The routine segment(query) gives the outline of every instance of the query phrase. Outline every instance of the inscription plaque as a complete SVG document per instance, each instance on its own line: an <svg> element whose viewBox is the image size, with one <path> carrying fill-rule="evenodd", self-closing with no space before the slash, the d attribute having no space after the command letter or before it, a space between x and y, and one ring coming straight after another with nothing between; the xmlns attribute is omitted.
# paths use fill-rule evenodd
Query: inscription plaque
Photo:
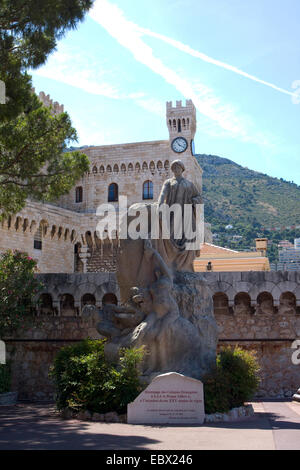
<svg viewBox="0 0 300 470"><path fill-rule="evenodd" d="M127 419L129 424L203 424L205 415L204 407L203 386L201 381L173 372L156 376L148 387L131 403L127 407Z"/></svg>

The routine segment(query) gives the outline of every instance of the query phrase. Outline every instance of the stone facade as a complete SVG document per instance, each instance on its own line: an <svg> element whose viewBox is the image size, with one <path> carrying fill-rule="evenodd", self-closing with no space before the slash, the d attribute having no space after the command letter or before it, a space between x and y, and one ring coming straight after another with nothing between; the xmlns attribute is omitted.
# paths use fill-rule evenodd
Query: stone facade
<svg viewBox="0 0 300 470"><path fill-rule="evenodd" d="M219 349L225 346L238 346L256 353L261 367L261 382L258 395L262 397L277 397L292 396L299 387L300 379L300 365L294 365L291 359L293 351L291 347L293 341L300 337L300 272L272 272L246 273L201 273L195 275L206 280L214 302L214 311L219 330ZM50 274L38 275L45 287L38 312L35 328L6 342L9 356L13 359L13 378L14 388L20 392L20 397L24 399L50 399L53 395L53 387L48 377L48 370L57 351L63 346L87 337L99 338L96 328L96 319L94 315L87 321L82 313L86 305L95 305L99 307L104 303L118 303L120 296L114 273L89 273L87 274Z"/></svg>
<svg viewBox="0 0 300 470"><path fill-rule="evenodd" d="M192 152L192 143L196 130L196 110L191 100L187 100L185 106L178 100L175 107L168 101L166 108L166 122L169 136L168 140L89 147L81 149L90 160L90 169L67 195L63 196L53 205L29 202L25 208L13 218L3 222L0 228L0 252L9 249L18 249L26 252L38 262L38 271L45 273L101 272L115 270L115 252L118 246L115 240L101 240L97 237L96 228L99 218L96 213L98 205L109 202L118 210L120 196L127 196L128 205L141 202L151 202L156 201L164 181L170 177L170 162L179 157L183 161L186 168L185 177L194 182L201 191L202 183L202 171ZM182 154L175 153L171 147L172 141L178 136L186 138L187 148ZM39 97L46 106L51 106L55 114L63 111L63 106L51 100L48 94L40 93Z"/></svg>

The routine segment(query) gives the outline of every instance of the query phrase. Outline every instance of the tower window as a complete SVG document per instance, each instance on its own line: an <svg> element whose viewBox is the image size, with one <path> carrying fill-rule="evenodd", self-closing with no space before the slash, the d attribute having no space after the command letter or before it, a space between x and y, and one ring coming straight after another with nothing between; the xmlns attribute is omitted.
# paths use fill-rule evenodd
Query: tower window
<svg viewBox="0 0 300 470"><path fill-rule="evenodd" d="M39 227L35 233L34 238L34 249L41 250L42 250L42 229L40 225Z"/></svg>
<svg viewBox="0 0 300 470"><path fill-rule="evenodd" d="M181 132L181 122L179 118L178 121L178 132Z"/></svg>
<svg viewBox="0 0 300 470"><path fill-rule="evenodd" d="M153 182L149 180L148 180L143 183L143 199L153 199Z"/></svg>
<svg viewBox="0 0 300 470"><path fill-rule="evenodd" d="M75 202L77 203L81 203L83 200L83 189L80 185L79 187L76 187L75 194Z"/></svg>
<svg viewBox="0 0 300 470"><path fill-rule="evenodd" d="M108 202L114 202L118 201L118 185L116 183L112 183L109 185L108 192Z"/></svg>

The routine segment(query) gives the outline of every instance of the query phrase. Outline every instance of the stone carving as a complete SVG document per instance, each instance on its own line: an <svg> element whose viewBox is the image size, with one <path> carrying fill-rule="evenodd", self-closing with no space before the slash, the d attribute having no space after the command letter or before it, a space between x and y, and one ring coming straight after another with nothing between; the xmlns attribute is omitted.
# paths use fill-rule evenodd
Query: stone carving
<svg viewBox="0 0 300 470"><path fill-rule="evenodd" d="M117 274L121 298L121 305L105 305L99 313L99 323L97 329L100 334L108 338L105 348L107 356L114 361L121 347L139 347L144 345L147 351L142 367L143 374L149 380L160 373L173 371L198 379L208 372L215 361L217 337L217 326L214 318L212 299L206 284L201 275L190 272L194 252L188 252L185 248L185 235L181 240L177 240L171 235L171 240L130 239L120 240L120 249ZM182 167L177 161L173 168L179 179L166 181L158 203L166 200L168 204L173 202L198 203L201 198L194 185L181 177ZM181 269L178 269L177 259L181 259L179 264ZM174 184L177 189L169 187ZM170 242L163 246L164 241Z"/></svg>

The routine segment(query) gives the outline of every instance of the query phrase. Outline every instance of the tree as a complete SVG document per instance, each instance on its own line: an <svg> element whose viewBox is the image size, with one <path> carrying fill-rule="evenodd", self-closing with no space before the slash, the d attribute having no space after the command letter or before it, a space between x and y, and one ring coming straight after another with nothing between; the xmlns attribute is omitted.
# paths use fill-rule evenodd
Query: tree
<svg viewBox="0 0 300 470"><path fill-rule="evenodd" d="M70 190L83 173L88 170L89 165L87 156L78 151L72 152L65 152L69 142L77 139L76 131L72 126L69 116L65 113L57 115L52 115L51 110L42 105L36 96L32 94L32 107L13 119L7 120L0 125L0 206L2 217L20 210L26 203L27 197L46 202L53 200Z"/></svg>
<svg viewBox="0 0 300 470"><path fill-rule="evenodd" d="M67 113L55 116L39 102L32 90L31 76L25 71L29 68L35 68L43 64L51 52L55 49L57 41L70 29L75 27L92 5L93 0L11 0L0 0L0 79L5 83L7 102L0 106L0 209L2 216L20 210L28 197L43 201L52 200L69 191L76 181L88 168L88 158L79 152L66 152L67 145L72 141L77 140L76 132Z"/></svg>
<svg viewBox="0 0 300 470"><path fill-rule="evenodd" d="M20 328L29 327L33 322L33 318L34 300L42 288L41 283L35 278L34 274L36 266L36 262L25 254L8 250L0 255L0 338L13 333Z"/></svg>
<svg viewBox="0 0 300 470"><path fill-rule="evenodd" d="M0 79L6 83L8 101L6 106L0 106L0 118L16 116L30 100L30 77L24 72L30 68L37 68L45 62L49 54L55 49L57 41L70 29L75 28L79 21L83 19L86 12L91 8L93 0L0 0Z"/></svg>

